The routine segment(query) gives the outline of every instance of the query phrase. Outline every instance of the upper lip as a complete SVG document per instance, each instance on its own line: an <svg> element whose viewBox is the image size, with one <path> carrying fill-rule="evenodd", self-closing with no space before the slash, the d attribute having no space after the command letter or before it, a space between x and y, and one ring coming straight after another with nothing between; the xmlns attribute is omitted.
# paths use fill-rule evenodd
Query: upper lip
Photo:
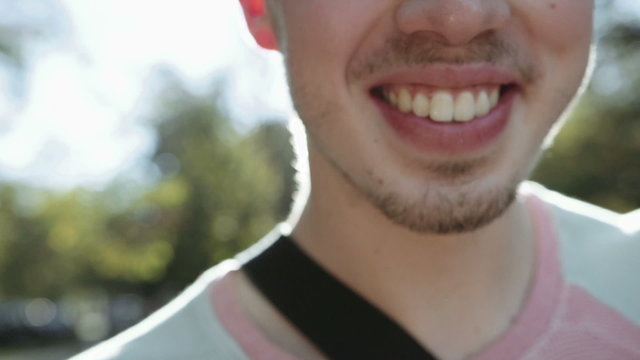
<svg viewBox="0 0 640 360"><path fill-rule="evenodd" d="M475 65L435 65L391 71L376 75L370 83L370 88L375 88L386 85L420 85L437 88L450 89L465 88L486 85L488 86L495 85L501 86L506 85L520 85L522 81L517 74L510 70L490 65L480 64Z"/></svg>

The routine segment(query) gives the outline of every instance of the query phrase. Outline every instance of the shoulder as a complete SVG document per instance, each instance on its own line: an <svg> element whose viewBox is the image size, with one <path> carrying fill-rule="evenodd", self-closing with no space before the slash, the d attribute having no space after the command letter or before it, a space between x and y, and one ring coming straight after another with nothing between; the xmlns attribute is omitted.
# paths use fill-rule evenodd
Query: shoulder
<svg viewBox="0 0 640 360"><path fill-rule="evenodd" d="M527 184L534 195L546 205L557 237L559 253L565 280L573 285L579 286L604 303L616 309L637 325L640 325L640 282L637 278L640 274L640 209L624 215L568 197L535 184Z"/></svg>
<svg viewBox="0 0 640 360"><path fill-rule="evenodd" d="M246 356L222 326L216 316L209 296L211 284L238 266L235 262L227 261L207 271L193 284L168 304L138 324L126 331L78 355L70 360L101 360L114 359L123 360L134 359L138 360L185 359L209 359L213 357L228 359L246 359Z"/></svg>

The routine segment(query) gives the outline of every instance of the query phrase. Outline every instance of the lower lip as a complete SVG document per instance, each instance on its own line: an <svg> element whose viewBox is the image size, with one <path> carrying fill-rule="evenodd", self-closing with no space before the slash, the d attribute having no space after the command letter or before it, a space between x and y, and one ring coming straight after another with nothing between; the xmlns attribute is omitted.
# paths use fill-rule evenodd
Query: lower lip
<svg viewBox="0 0 640 360"><path fill-rule="evenodd" d="M448 154L462 154L479 150L490 145L503 133L509 121L513 103L518 92L516 88L510 88L502 95L499 103L490 113L482 117L476 118L468 122L454 122L442 123L419 117L409 113L404 113L393 107L384 101L374 96L373 99L381 110L386 121L404 141L409 143L421 151Z"/></svg>

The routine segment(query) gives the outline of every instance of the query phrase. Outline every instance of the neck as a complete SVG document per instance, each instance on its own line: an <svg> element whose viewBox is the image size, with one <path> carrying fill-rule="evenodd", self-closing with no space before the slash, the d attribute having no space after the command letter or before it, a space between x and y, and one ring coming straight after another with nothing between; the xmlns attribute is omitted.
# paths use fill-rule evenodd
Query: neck
<svg viewBox="0 0 640 360"><path fill-rule="evenodd" d="M483 228L473 232L445 235L416 233L391 222L345 181L337 185L323 175L322 181L312 183L311 193L305 208L293 232L293 239L319 263L335 276L386 313L431 349L447 358L460 358L486 344L506 329L510 320L519 310L533 271L534 256L532 231L527 210L519 198L502 216ZM468 332L471 328L484 330ZM339 183L341 175L335 174Z"/></svg>

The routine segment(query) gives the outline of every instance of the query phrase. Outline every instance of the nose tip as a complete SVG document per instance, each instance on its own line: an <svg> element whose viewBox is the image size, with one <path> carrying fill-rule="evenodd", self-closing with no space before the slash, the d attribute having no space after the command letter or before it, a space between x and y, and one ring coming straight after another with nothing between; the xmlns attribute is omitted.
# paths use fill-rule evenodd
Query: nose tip
<svg viewBox="0 0 640 360"><path fill-rule="evenodd" d="M448 45L464 45L479 36L488 32L497 30L504 26L510 17L510 9L506 0L404 0L396 12L396 22L400 31L409 34L419 33L425 36L429 36Z"/></svg>

